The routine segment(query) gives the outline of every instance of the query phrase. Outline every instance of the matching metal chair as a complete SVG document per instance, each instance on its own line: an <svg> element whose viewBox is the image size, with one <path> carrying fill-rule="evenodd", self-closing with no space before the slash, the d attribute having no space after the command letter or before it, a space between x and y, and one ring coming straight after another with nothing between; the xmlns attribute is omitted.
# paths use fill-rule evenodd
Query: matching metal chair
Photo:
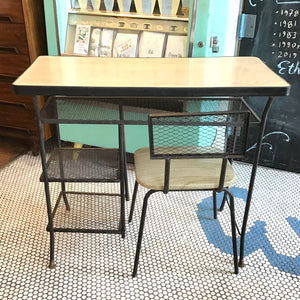
<svg viewBox="0 0 300 300"><path fill-rule="evenodd" d="M214 216L216 219L216 193L224 191L224 200L229 204L231 217L232 240L234 267L234 273L238 275L238 263L234 201L234 197L228 188L235 182L235 174L230 161L235 158L245 157L247 136L249 121L249 112L239 111L230 112L156 114L149 116L149 148L142 148L137 150L134 155L136 180L130 213L129 222L132 220L138 187L140 185L149 189L144 198L133 272L133 278L137 273L148 201L152 194L159 191L166 194L171 191L213 190Z"/></svg>

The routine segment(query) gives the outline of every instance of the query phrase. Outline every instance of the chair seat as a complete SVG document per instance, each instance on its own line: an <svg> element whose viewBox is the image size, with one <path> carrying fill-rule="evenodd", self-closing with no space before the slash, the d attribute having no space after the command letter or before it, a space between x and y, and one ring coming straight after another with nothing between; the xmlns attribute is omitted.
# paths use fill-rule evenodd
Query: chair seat
<svg viewBox="0 0 300 300"><path fill-rule="evenodd" d="M172 159L170 166L170 177L169 190L199 190L214 189L218 188L219 184L222 159L212 158L214 159ZM136 179L139 184L147 188L155 190L164 190L164 181L165 161L161 159L150 159L150 153L149 148L140 148L134 154ZM232 185L235 180L235 173L230 163L228 162L225 179L224 186L225 187Z"/></svg>

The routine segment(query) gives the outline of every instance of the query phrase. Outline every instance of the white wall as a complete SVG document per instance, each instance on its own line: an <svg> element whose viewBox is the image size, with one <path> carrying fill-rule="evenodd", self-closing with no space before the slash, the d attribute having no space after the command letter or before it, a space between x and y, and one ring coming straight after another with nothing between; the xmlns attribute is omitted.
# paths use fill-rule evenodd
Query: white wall
<svg viewBox="0 0 300 300"><path fill-rule="evenodd" d="M226 0L229 2L228 5L228 9L227 16L228 14L227 23L225 37L226 42L224 46L224 56L231 56L236 55L236 49L238 40L237 39L238 33L237 33L239 17L241 12L242 0Z"/></svg>

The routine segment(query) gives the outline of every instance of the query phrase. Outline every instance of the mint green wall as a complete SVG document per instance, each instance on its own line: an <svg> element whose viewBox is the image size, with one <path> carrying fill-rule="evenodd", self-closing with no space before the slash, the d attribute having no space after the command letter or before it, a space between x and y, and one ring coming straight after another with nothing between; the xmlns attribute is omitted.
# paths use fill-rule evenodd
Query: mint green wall
<svg viewBox="0 0 300 300"><path fill-rule="evenodd" d="M225 50L225 46L227 33L228 13L230 10L230 6L232 1L228 0L198 0L197 7L197 16L195 26L195 33L192 56L195 57L205 57L222 56L226 55ZM210 37L218 36L219 52L217 53L213 53L210 47ZM204 47L200 48L199 49L198 42L201 41L204 43ZM240 0L236 0L236 5L239 5ZM231 34L235 36L235 31ZM191 13L192 5L190 11L190 17L192 12Z"/></svg>
<svg viewBox="0 0 300 300"><path fill-rule="evenodd" d="M205 57L206 55L207 41L209 40L208 27L210 17L211 13L211 2L214 0L197 0L197 16L195 22L195 26L194 41L192 51L192 56L195 57ZM191 0L190 3L190 20L192 17L192 12L194 3L192 2L196 1L196 0ZM201 41L204 43L204 47L200 48L197 43ZM191 27L191 22L190 25Z"/></svg>
<svg viewBox="0 0 300 300"><path fill-rule="evenodd" d="M64 53L65 43L66 31L67 27L68 15L68 10L70 7L70 0L56 0L56 2L57 12L61 12L59 13L57 13L57 18L59 34L60 42L60 52L63 53Z"/></svg>
<svg viewBox="0 0 300 300"><path fill-rule="evenodd" d="M49 0L44 0L45 13L46 31L47 35L48 51L49 55L58 55L59 51L58 50L60 45L60 51L62 54L64 51L67 22L68 14L68 10L70 6L70 0ZM57 10L56 14L58 26L59 46L57 43L57 36L55 21L54 5L54 1L55 1Z"/></svg>
<svg viewBox="0 0 300 300"><path fill-rule="evenodd" d="M208 27L207 32L207 45L205 48L206 51L205 54L206 57L213 56L224 56L225 43L226 29L228 5L228 1L220 0L211 0L210 15L210 19L208 23L207 22ZM210 48L210 38L217 35L219 46L219 53L212 53L212 48Z"/></svg>
<svg viewBox="0 0 300 300"><path fill-rule="evenodd" d="M44 0L45 19L46 27L48 50L49 55L58 55L58 49L56 33L55 22L55 16L53 2L52 0Z"/></svg>
<svg viewBox="0 0 300 300"><path fill-rule="evenodd" d="M118 129L117 125L95 125L87 124L83 125L73 124L65 124L60 126L62 140L80 143L90 145L101 147L110 148L118 148ZM136 149L148 146L148 127L145 125L125 125L125 131L126 151L133 153Z"/></svg>

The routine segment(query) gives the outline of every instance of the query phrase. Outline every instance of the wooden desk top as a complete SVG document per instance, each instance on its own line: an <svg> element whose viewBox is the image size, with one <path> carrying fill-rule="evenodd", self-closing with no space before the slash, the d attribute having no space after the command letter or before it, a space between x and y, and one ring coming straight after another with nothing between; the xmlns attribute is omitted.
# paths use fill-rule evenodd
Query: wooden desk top
<svg viewBox="0 0 300 300"><path fill-rule="evenodd" d="M175 96L182 97L205 96L253 96L257 95L266 96L280 96L287 95L290 87L288 83L265 65L261 60L255 57L228 57L206 58L112 58L46 56L41 56L13 83L16 94L33 95L64 95L107 96Z"/></svg>

